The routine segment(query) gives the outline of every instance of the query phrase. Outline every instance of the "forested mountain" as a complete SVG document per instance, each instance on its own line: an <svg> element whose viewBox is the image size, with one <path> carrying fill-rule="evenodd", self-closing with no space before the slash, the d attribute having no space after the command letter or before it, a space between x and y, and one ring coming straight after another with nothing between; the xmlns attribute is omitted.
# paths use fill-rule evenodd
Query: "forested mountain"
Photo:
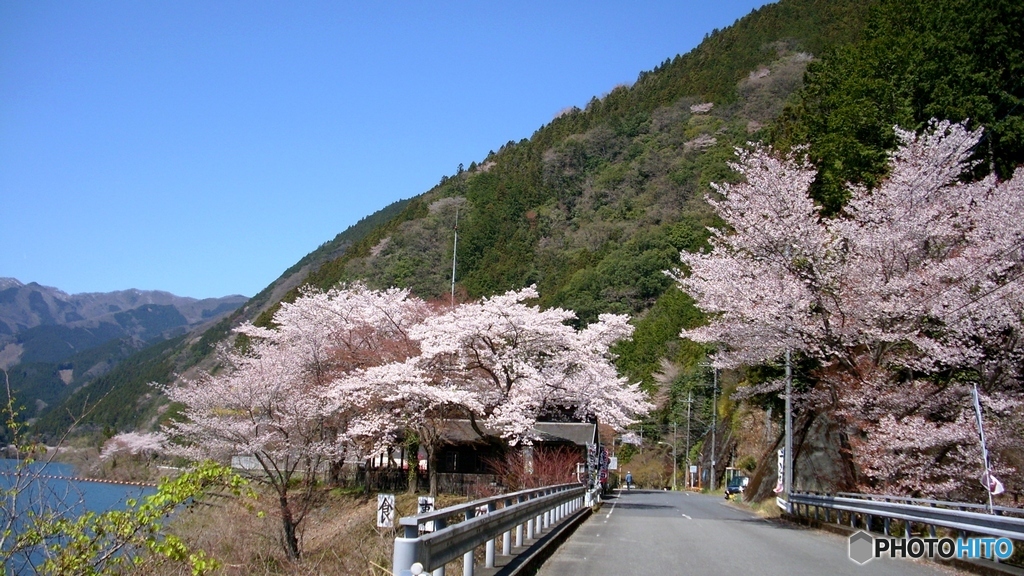
<svg viewBox="0 0 1024 576"><path fill-rule="evenodd" d="M449 291L456 210L458 215L457 297L474 298L536 283L543 303L574 309L583 324L605 311L634 314L638 328L634 340L621 347L620 365L627 374L652 386L663 357L691 364L703 353L698 350L681 351L676 336L683 323L699 321L699 315L661 272L676 265L679 251L700 249L712 220L702 200L709 182L733 177L727 166L735 146L759 139L799 86L807 64L829 47L858 39L870 2L848 1L786 0L756 10L726 29L712 31L694 51L669 58L652 70L640 73L636 82L591 101L584 110L570 109L523 141L506 143L441 180L433 189L371 215L303 259L240 309L199 338L186 339L179 349L164 351L179 375L202 361L228 336L230 327L248 318L266 324L279 300L294 298L303 283L324 287L360 279L373 286L405 286L423 297L442 297ZM137 396L116 387L101 402L134 406ZM55 431L67 421L63 409L40 421L40 430ZM153 424L138 418L118 423L124 427ZM73 406L86 400L87 388L70 399ZM92 417L96 425L111 423Z"/></svg>
<svg viewBox="0 0 1024 576"><path fill-rule="evenodd" d="M524 140L506 143L444 177L430 190L373 214L306 257L241 309L204 334L164 348L135 367L145 378L162 382L197 365L212 365L211 350L228 339L230 327L248 319L267 326L279 301L294 299L303 283L326 289L340 282L364 281L373 287L404 286L423 298L448 298L457 215L456 298L469 299L536 284L542 305L573 309L582 325L604 312L630 313L636 329L632 340L617 346L619 370L653 393L661 408L648 425L653 435L670 422L678 422L689 392L693 392L695 418L710 420L712 406L703 348L677 336L704 321L700 313L662 271L678 266L679 252L705 249L709 226L720 225L704 200L711 183L737 179L730 165L735 147L766 140L783 149L809 143L808 154L820 171L813 189L826 214L839 213L846 199L842 181L872 183L883 177L896 123L918 130L935 115L987 127L984 145L977 148L978 174L991 170L1003 176L1020 164L1024 129L1022 77L1024 15L1021 3L993 0L843 1L783 0L752 12L727 29L714 31L693 51L669 59L581 109L568 110ZM158 412L149 401L159 399L140 377L124 373L103 382L108 394L87 422L124 428L154 425ZM756 383L778 376L771 366L722 376L726 394L717 405L726 429L750 425L750 415L728 396L741 382ZM739 454L736 435L719 434L719 454ZM68 423L52 414L40 421L40 430L55 431ZM800 442L829 435L806 422ZM755 401L779 414L777 396L767 394ZM70 404L81 407L89 391L84 389ZM758 422L772 436L773 424ZM798 372L809 373L814 366L798 366ZM121 414L117 420L100 414Z"/></svg>

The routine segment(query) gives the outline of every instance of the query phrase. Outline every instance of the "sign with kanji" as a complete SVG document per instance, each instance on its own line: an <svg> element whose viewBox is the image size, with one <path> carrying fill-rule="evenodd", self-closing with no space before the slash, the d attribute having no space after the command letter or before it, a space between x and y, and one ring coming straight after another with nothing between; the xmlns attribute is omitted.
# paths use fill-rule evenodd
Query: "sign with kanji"
<svg viewBox="0 0 1024 576"><path fill-rule="evenodd" d="M420 496L417 500L417 514L422 514L431 512L435 510L435 501L434 497L428 496ZM421 524L420 531L422 533L434 531L434 521L430 521Z"/></svg>
<svg viewBox="0 0 1024 576"><path fill-rule="evenodd" d="M377 517L377 527L390 528L394 527L395 501L395 494L378 494Z"/></svg>

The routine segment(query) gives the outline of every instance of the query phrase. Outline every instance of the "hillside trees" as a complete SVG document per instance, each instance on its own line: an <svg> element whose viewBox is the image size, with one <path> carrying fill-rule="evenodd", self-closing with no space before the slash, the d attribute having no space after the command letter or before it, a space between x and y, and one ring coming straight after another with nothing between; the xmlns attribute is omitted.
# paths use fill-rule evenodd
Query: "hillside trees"
<svg viewBox="0 0 1024 576"><path fill-rule="evenodd" d="M973 156L984 161L977 167L982 174L992 171L1007 179L1024 159L1024 53L1024 4L1010 0L884 0L873 8L862 41L833 49L810 67L798 99L774 128L774 141L777 146L809 145L809 157L820 170L811 193L831 213L838 211L847 198L845 182L859 182L872 187L885 176L888 152L899 144L891 129L894 124L920 130L934 117L966 122L972 127L985 126L986 134Z"/></svg>
<svg viewBox="0 0 1024 576"><path fill-rule="evenodd" d="M982 489L965 480L979 477L981 464L970 408L968 383L977 383L982 390L998 465L1008 469L1007 455L1020 451L1022 324L1024 316L1021 249L1024 238L1024 176L999 181L994 175L967 184L957 180L974 166L969 159L981 139L981 131L939 121L921 136L897 129L900 148L890 156L889 176L873 189L851 185L849 203L840 215L826 219L808 193L816 171L805 161L778 157L764 147L740 152L735 168L746 181L716 187L719 196L708 199L728 228L714 231L711 253L681 254L685 271L674 272L676 281L711 318L707 325L682 332L683 337L718 346L714 361L720 368L753 365L777 359L788 349L815 361L813 390L806 395L804 409L826 410L844 419L852 430L853 457L867 489L966 497Z"/></svg>

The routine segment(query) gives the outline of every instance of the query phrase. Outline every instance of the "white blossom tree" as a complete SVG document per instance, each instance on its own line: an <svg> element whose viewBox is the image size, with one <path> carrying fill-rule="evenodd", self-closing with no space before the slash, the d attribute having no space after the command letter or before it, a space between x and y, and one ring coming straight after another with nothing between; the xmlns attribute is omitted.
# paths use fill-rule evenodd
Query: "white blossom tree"
<svg viewBox="0 0 1024 576"><path fill-rule="evenodd" d="M851 199L839 217L823 218L807 192L816 172L805 160L777 156L762 146L740 152L734 168L746 179L739 184L715 185L718 196L707 199L727 226L713 232L711 253L681 254L683 269L671 275L709 316L707 325L682 332L683 337L717 346L715 365L725 368L776 360L787 348L817 361L816 388L810 396L848 420L859 432L850 438L868 489L886 486L919 493L948 494L980 475L980 458L970 462L976 438L965 381L979 382L1003 447L1013 444L1007 419L1020 404L1023 302L1021 249L1024 236L1024 180L1019 174L1006 182L990 177L972 183L960 180L971 167L968 157L982 134L957 124L934 122L923 136L897 129L901 145L890 157L890 175L873 190L851 186ZM902 435L917 443L900 448L887 440ZM955 404L937 411L936 396ZM909 470L931 465L926 476Z"/></svg>
<svg viewBox="0 0 1024 576"><path fill-rule="evenodd" d="M433 389L446 389L458 394L466 415L472 422L497 431L511 443L530 442L534 423L546 412L570 410L579 418L595 416L603 422L621 429L652 408L639 386L628 382L617 374L609 353L611 344L633 333L624 315L602 315L597 322L579 331L566 323L576 317L572 312L557 308L543 310L524 301L538 297L535 286L457 306L441 314L429 317L409 332L420 343L421 353L417 361Z"/></svg>
<svg viewBox="0 0 1024 576"><path fill-rule="evenodd" d="M274 329L245 325L235 330L248 338L249 346L224 351L222 370L165 390L170 400L184 404L184 419L168 426L168 433L183 443L179 451L194 458L213 457L224 459L237 455L252 455L262 473L258 476L275 490L279 500L284 540L288 553L296 559L301 552L299 528L312 502L316 474L324 464L341 460L346 452L366 439L378 417L374 404L378 394L361 375L367 367L391 361L389 354L404 354L391 345L413 321L422 303L401 290L373 291L360 284L323 292L309 290L293 303L285 303L273 317Z"/></svg>
<svg viewBox="0 0 1024 576"><path fill-rule="evenodd" d="M166 436L160 433L127 432L118 434L112 437L105 442L100 453L100 458L106 460L121 454L148 456L162 453L166 448Z"/></svg>

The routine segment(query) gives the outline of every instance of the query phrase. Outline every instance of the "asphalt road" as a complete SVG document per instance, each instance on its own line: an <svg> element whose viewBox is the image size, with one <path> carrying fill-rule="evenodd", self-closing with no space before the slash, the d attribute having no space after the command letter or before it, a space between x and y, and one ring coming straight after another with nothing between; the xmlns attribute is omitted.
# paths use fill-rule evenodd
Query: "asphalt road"
<svg viewBox="0 0 1024 576"><path fill-rule="evenodd" d="M861 576L884 574L930 575L951 575L959 572L932 563L889 559L875 559L862 566L848 559L848 539L841 536L763 519L729 504L722 498L682 492L648 491L633 490L608 499L599 512L590 517L553 555L539 570L539 576L589 576L610 574L697 575L703 574L744 575L817 575L827 574Z"/></svg>

